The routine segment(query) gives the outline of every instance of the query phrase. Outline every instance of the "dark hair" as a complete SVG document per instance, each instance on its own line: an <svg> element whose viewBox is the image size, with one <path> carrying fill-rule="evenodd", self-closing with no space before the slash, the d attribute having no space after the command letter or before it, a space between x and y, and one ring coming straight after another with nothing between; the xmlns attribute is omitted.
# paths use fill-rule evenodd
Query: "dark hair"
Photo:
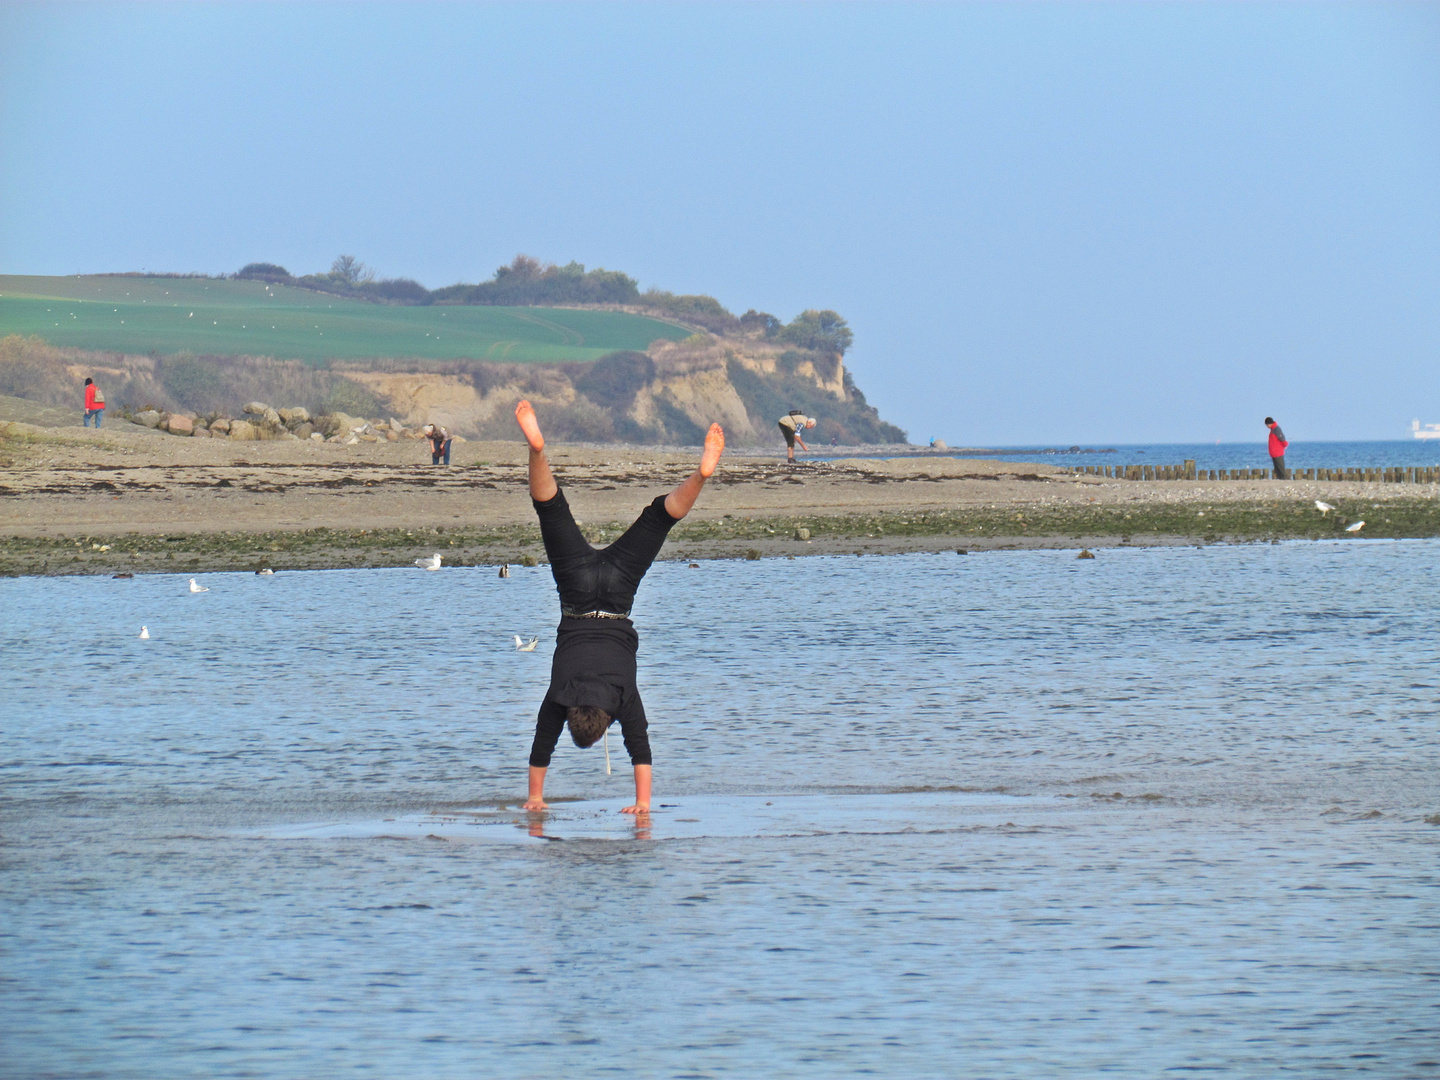
<svg viewBox="0 0 1440 1080"><path fill-rule="evenodd" d="M1275 423L1273 417L1266 416L1264 423L1268 425Z"/></svg>
<svg viewBox="0 0 1440 1080"><path fill-rule="evenodd" d="M84 385L93 385L93 378L86 377Z"/></svg>
<svg viewBox="0 0 1440 1080"><path fill-rule="evenodd" d="M602 737L612 720L611 714L595 706L576 706L567 708L567 718L572 739L577 746L583 748L591 746Z"/></svg>

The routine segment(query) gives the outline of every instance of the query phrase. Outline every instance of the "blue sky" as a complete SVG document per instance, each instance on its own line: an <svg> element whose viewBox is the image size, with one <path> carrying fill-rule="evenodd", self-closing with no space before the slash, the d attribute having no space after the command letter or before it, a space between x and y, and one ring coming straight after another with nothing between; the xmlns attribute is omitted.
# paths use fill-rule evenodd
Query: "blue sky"
<svg viewBox="0 0 1440 1080"><path fill-rule="evenodd" d="M712 293L738 313L752 306L788 318L807 306L840 310L857 333L849 361L867 397L915 438L981 445L1259 439L1268 412L1296 439L1406 438L1411 418L1440 423L1440 10L1433 5L375 4L108 4L0 6L0 273L63 273L140 269L230 271L251 260L277 261L297 273L323 269L341 251L430 286L483 279L518 252L627 271L647 286Z"/></svg>

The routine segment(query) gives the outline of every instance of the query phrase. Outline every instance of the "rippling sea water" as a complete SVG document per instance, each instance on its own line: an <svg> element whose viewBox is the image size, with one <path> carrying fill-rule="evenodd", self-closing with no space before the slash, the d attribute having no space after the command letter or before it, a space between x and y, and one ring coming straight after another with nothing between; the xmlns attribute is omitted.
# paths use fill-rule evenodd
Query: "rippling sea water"
<svg viewBox="0 0 1440 1080"><path fill-rule="evenodd" d="M556 600L547 570L348 571L202 577L210 592L192 596L180 576L0 580L3 819L0 889L0 1075L22 1077L822 1076L861 1073L928 1076L1435 1075L1440 984L1440 751L1440 542L1350 542L1106 551L1093 561L1056 551L658 564L640 591L641 670L656 756L657 811L643 828L615 813L631 796L628 762L561 743L548 787L557 809L543 824L516 814L535 708L545 684ZM511 634L542 635L535 654L516 654Z"/></svg>
<svg viewBox="0 0 1440 1080"><path fill-rule="evenodd" d="M1016 447L988 449L954 456L1016 462L1034 462L1060 466L1179 465L1188 459L1195 460L1197 469L1271 468L1264 429L1259 439L1245 443L1141 444L1128 445L1088 444L1071 453L1068 447ZM1287 452L1286 463L1290 469L1428 467L1440 465L1440 440L1409 440L1324 442L1320 441L1292 441ZM817 452L811 457L824 457L825 446L817 440L812 444Z"/></svg>

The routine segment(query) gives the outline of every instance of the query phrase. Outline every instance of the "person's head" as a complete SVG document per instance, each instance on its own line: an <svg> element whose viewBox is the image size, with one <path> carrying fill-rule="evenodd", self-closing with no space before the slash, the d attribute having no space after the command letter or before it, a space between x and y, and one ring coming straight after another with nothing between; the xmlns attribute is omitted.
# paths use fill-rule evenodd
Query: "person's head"
<svg viewBox="0 0 1440 1080"><path fill-rule="evenodd" d="M88 386L93 384L93 379L88 377L85 380L84 385Z"/></svg>
<svg viewBox="0 0 1440 1080"><path fill-rule="evenodd" d="M591 706L574 706L568 708L566 716L572 739L579 748L587 748L599 740L604 734L612 720L611 714L597 707Z"/></svg>
<svg viewBox="0 0 1440 1080"><path fill-rule="evenodd" d="M813 418L808 418L804 426L807 430L816 427L816 420Z"/></svg>
<svg viewBox="0 0 1440 1080"><path fill-rule="evenodd" d="M1276 422L1272 417L1267 416L1264 422L1267 427L1275 426Z"/></svg>
<svg viewBox="0 0 1440 1080"><path fill-rule="evenodd" d="M433 434L434 430L434 424L425 424L422 430L424 434L428 435Z"/></svg>

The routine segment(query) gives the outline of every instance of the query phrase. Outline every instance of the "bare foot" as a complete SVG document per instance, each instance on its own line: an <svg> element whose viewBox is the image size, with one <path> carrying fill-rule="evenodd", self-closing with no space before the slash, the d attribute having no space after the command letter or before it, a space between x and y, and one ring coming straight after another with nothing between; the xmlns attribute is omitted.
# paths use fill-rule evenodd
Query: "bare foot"
<svg viewBox="0 0 1440 1080"><path fill-rule="evenodd" d="M532 812L544 811L549 809L548 804L544 803L543 799L533 798L528 800L522 807L522 810Z"/></svg>
<svg viewBox="0 0 1440 1080"><path fill-rule="evenodd" d="M523 399L516 405L515 416L531 450L538 453L544 449L545 442L538 423L534 409L529 401Z"/></svg>
<svg viewBox="0 0 1440 1080"><path fill-rule="evenodd" d="M650 811L649 804L635 804L623 808L620 812L625 814L648 815Z"/></svg>
<svg viewBox="0 0 1440 1080"><path fill-rule="evenodd" d="M712 475L717 467L725 445L724 433L722 427L717 423L712 423L704 441L704 448L698 470L703 477L708 478Z"/></svg>

